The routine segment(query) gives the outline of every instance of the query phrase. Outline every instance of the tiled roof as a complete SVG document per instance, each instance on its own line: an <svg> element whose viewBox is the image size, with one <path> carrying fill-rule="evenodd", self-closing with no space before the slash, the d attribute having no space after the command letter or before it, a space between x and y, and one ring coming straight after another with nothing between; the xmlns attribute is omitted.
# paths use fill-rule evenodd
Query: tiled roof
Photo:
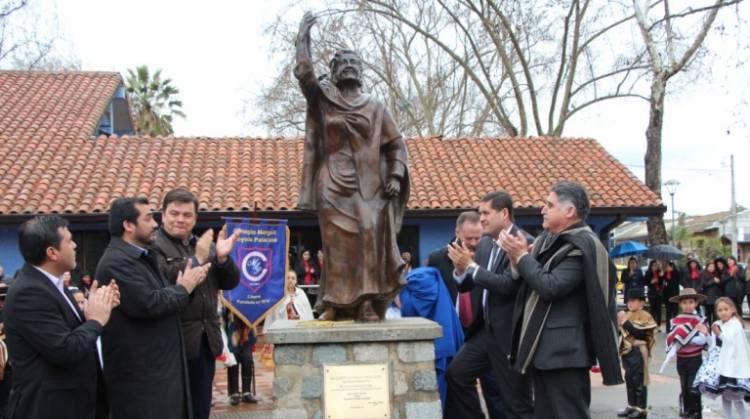
<svg viewBox="0 0 750 419"><path fill-rule="evenodd" d="M144 195L157 205L168 190L178 186L187 187L199 196L201 211L252 211L256 202L259 210L293 210L297 200L302 158L302 139L194 138L101 137L94 139L52 137L48 136L19 139L0 135L0 214L71 213L89 213L106 212L112 199L122 196ZM414 138L406 141L410 153L412 182L409 209L452 209L473 208L484 193L503 187L513 195L517 208L540 207L552 184L563 179L580 181L589 189L594 207L657 207L661 205L659 198L593 140L540 138L520 139L497 138L469 139Z"/></svg>
<svg viewBox="0 0 750 419"><path fill-rule="evenodd" d="M0 135L15 138L27 139L34 137L59 138L85 138L93 135L103 112L123 80L119 73L97 72L48 72L26 71L0 71Z"/></svg>

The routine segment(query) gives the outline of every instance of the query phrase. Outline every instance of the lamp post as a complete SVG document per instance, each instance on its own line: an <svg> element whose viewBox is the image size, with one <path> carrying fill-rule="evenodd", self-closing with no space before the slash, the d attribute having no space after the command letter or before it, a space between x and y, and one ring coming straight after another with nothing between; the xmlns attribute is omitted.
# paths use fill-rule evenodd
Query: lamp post
<svg viewBox="0 0 750 419"><path fill-rule="evenodd" d="M675 213L674 200L674 196L678 187L680 183L676 180L672 179L664 183L664 185L667 189L667 190L671 197L672 221L672 245L676 246L675 233Z"/></svg>

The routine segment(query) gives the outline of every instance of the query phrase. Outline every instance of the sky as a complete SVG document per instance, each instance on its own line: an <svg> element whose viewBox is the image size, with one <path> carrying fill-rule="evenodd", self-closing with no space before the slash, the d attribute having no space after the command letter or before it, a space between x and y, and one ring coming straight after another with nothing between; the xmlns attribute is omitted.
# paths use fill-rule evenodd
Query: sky
<svg viewBox="0 0 750 419"><path fill-rule="evenodd" d="M179 136L268 136L263 128L248 125L254 108L246 106L262 86L270 82L278 70L270 49L270 40L262 31L278 14L280 2L215 0L210 3L195 1L36 0L42 14L56 14L60 32L67 46L79 58L83 70L117 71L125 75L128 69L143 64L162 71L180 90L187 119L175 121L175 134ZM736 62L738 43L710 34L707 46L715 55L709 60L710 72L689 83L688 76L679 76L666 100L663 136L663 180L675 179L681 182L674 197L676 211L694 215L728 210L730 206L730 155L734 154L737 200L739 205L750 207L750 190L745 183L750 177L750 89L748 85L750 70L748 65L737 67L726 64ZM636 99L621 99L601 104L581 112L568 122L563 136L595 138L616 158L642 180L645 149L645 132L648 120L648 102ZM287 13L295 21L312 5L303 1ZM750 4L741 4L740 15L750 19ZM719 23L732 24L731 13L719 17ZM664 202L670 207L669 194L664 190Z"/></svg>

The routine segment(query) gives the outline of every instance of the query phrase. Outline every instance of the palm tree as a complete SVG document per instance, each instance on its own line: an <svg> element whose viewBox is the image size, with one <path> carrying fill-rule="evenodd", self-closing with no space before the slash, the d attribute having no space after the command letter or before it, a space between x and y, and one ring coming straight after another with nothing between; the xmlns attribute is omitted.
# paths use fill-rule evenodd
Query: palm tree
<svg viewBox="0 0 750 419"><path fill-rule="evenodd" d="M180 109L183 103L175 97L180 90L171 85L172 79L161 79L161 70L157 70L151 75L147 66L143 65L128 70L127 89L130 99L135 122L136 132L140 134L155 136L160 135L164 136L173 134L172 122L175 116L186 117Z"/></svg>

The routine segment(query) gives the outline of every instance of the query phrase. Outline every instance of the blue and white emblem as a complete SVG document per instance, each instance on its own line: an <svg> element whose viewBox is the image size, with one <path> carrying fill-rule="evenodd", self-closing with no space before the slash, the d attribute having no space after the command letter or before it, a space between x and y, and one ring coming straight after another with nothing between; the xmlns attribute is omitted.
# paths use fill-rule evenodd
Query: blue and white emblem
<svg viewBox="0 0 750 419"><path fill-rule="evenodd" d="M256 250L252 250L244 258L242 262L242 270L245 277L252 285L259 285L267 276L269 271L270 261L269 257L263 252Z"/></svg>

